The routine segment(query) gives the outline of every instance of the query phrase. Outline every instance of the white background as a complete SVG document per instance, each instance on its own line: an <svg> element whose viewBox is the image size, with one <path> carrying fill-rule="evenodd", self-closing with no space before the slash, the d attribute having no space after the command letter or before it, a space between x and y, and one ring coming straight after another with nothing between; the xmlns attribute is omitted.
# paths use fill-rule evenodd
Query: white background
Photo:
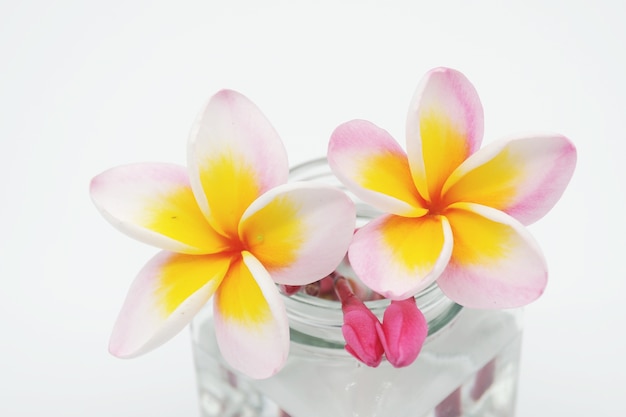
<svg viewBox="0 0 626 417"><path fill-rule="evenodd" d="M109 167L135 161L164 161L185 164L186 136L198 109L219 88L235 88L249 97L263 110L284 139L293 163L324 154L330 132L340 123L353 118L366 118L389 130L401 143L404 139L404 119L410 98L421 76L433 66L450 66L463 71L475 85L485 106L486 142L519 131L555 131L568 135L578 147L579 161L572 183L554 210L530 228L546 253L552 275L544 297L526 308L525 337L518 400L518 417L626 415L624 392L626 373L623 300L626 293L625 245L626 114L625 11L624 2L528 1L523 2L349 1L120 1L23 1L0 2L0 165L2 200L0 207L0 416L196 417L198 413L188 330L166 345L142 358L126 361L110 357L106 350L110 331L132 277L155 251L118 233L100 217L87 195L90 178Z"/></svg>

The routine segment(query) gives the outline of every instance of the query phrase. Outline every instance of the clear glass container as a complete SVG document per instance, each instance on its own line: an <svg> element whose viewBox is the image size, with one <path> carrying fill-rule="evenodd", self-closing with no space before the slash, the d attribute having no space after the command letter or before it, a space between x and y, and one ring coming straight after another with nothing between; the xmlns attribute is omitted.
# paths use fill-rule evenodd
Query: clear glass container
<svg viewBox="0 0 626 417"><path fill-rule="evenodd" d="M211 316L211 304L204 308L192 322L192 343L198 383L201 417L501 417L514 415L522 329L521 324L521 310L475 310L461 307L450 300L433 284L416 296L416 302L428 321L429 334L417 360L408 367L396 368L384 360L376 369L369 367L356 360L345 349L341 328L343 317L340 302L307 295L305 291L284 297L290 324L291 348L286 366L276 376L263 380L253 380L232 370L222 359L215 338ZM340 186L331 173L324 159L318 159L291 169L291 180L320 181ZM378 215L376 211L355 199L360 224ZM389 300L366 301L369 308L381 319ZM341 274L350 277L349 267L342 265Z"/></svg>

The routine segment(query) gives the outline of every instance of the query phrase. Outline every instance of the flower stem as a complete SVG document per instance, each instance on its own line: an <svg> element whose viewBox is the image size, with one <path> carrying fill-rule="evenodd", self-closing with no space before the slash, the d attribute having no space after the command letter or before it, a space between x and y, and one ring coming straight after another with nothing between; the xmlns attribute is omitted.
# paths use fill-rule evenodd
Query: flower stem
<svg viewBox="0 0 626 417"><path fill-rule="evenodd" d="M494 382L496 361L495 358L490 361L477 372L474 384L471 390L470 394L472 399L476 401L476 400L480 399L493 383Z"/></svg>
<svg viewBox="0 0 626 417"><path fill-rule="evenodd" d="M435 411L435 417L458 417L462 416L461 391L460 387L455 390L447 397L440 403L436 406Z"/></svg>

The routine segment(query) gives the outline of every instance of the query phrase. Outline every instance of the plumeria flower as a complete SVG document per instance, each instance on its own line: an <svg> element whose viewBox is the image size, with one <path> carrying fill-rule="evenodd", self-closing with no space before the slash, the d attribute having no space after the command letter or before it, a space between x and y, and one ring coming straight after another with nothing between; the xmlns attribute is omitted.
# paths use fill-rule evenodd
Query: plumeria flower
<svg viewBox="0 0 626 417"><path fill-rule="evenodd" d="M133 283L115 325L110 343L110 353L120 357L133 357L157 347L178 333L212 297L216 336L222 356L236 369L254 378L265 378L274 374L283 366L289 351L289 329L285 309L276 284L300 286L317 280L333 271L345 255L355 227L354 205L344 193L328 186L287 183L288 167L286 152L278 135L259 109L245 97L233 91L224 90L213 96L199 116L191 133L188 150L188 168L170 164L150 163L123 166L106 171L93 179L90 190L93 201L106 219L129 236L162 249L140 272Z"/></svg>
<svg viewBox="0 0 626 417"><path fill-rule="evenodd" d="M483 133L483 110L475 89L461 73L448 68L437 68L427 73L417 89L409 109L406 128L406 152L386 131L367 121L354 120L341 125L333 132L328 149L329 164L337 177L362 200L387 213L369 223L357 232L349 250L350 263L365 285L389 298L401 300L417 293L436 280L444 293L459 304L477 308L504 308L524 305L536 299L544 290L547 278L546 263L539 247L524 226L533 223L549 211L561 196L573 173L576 160L576 149L566 137L556 134L514 137L493 143L479 150Z"/></svg>

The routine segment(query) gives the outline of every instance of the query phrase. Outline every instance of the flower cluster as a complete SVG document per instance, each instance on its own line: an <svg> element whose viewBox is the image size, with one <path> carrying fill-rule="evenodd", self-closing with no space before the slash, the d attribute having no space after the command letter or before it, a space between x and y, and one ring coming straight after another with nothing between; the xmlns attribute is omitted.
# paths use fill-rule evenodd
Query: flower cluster
<svg viewBox="0 0 626 417"><path fill-rule="evenodd" d="M256 106L239 93L224 89L213 96L199 115L188 141L188 167L159 163L126 165L108 170L91 180L90 195L103 216L123 233L162 249L140 272L132 284L113 331L109 351L118 357L132 357L146 352L174 337L212 297L216 336L221 353L232 367L254 378L266 378L281 370L289 352L289 324L280 291L288 294L303 287L329 285L343 306L346 349L364 363L377 367L383 355L395 366L407 366L417 357L427 333L427 324L412 297L435 282L451 300L471 308L507 308L526 305L543 293L547 278L546 263L539 247L525 227L540 218L554 206L572 176L576 160L576 149L566 137L556 134L512 137L480 148L483 131L483 110L474 87L459 71L439 67L427 73L417 89L409 109L406 126L406 151L384 130L370 122L358 119L339 125L331 135L327 157L333 172L355 196L384 213L355 232L355 205L342 190L329 186L287 182L288 158L278 134ZM334 272L346 255L359 280L379 296L391 300L381 323L369 310L347 280Z"/></svg>

